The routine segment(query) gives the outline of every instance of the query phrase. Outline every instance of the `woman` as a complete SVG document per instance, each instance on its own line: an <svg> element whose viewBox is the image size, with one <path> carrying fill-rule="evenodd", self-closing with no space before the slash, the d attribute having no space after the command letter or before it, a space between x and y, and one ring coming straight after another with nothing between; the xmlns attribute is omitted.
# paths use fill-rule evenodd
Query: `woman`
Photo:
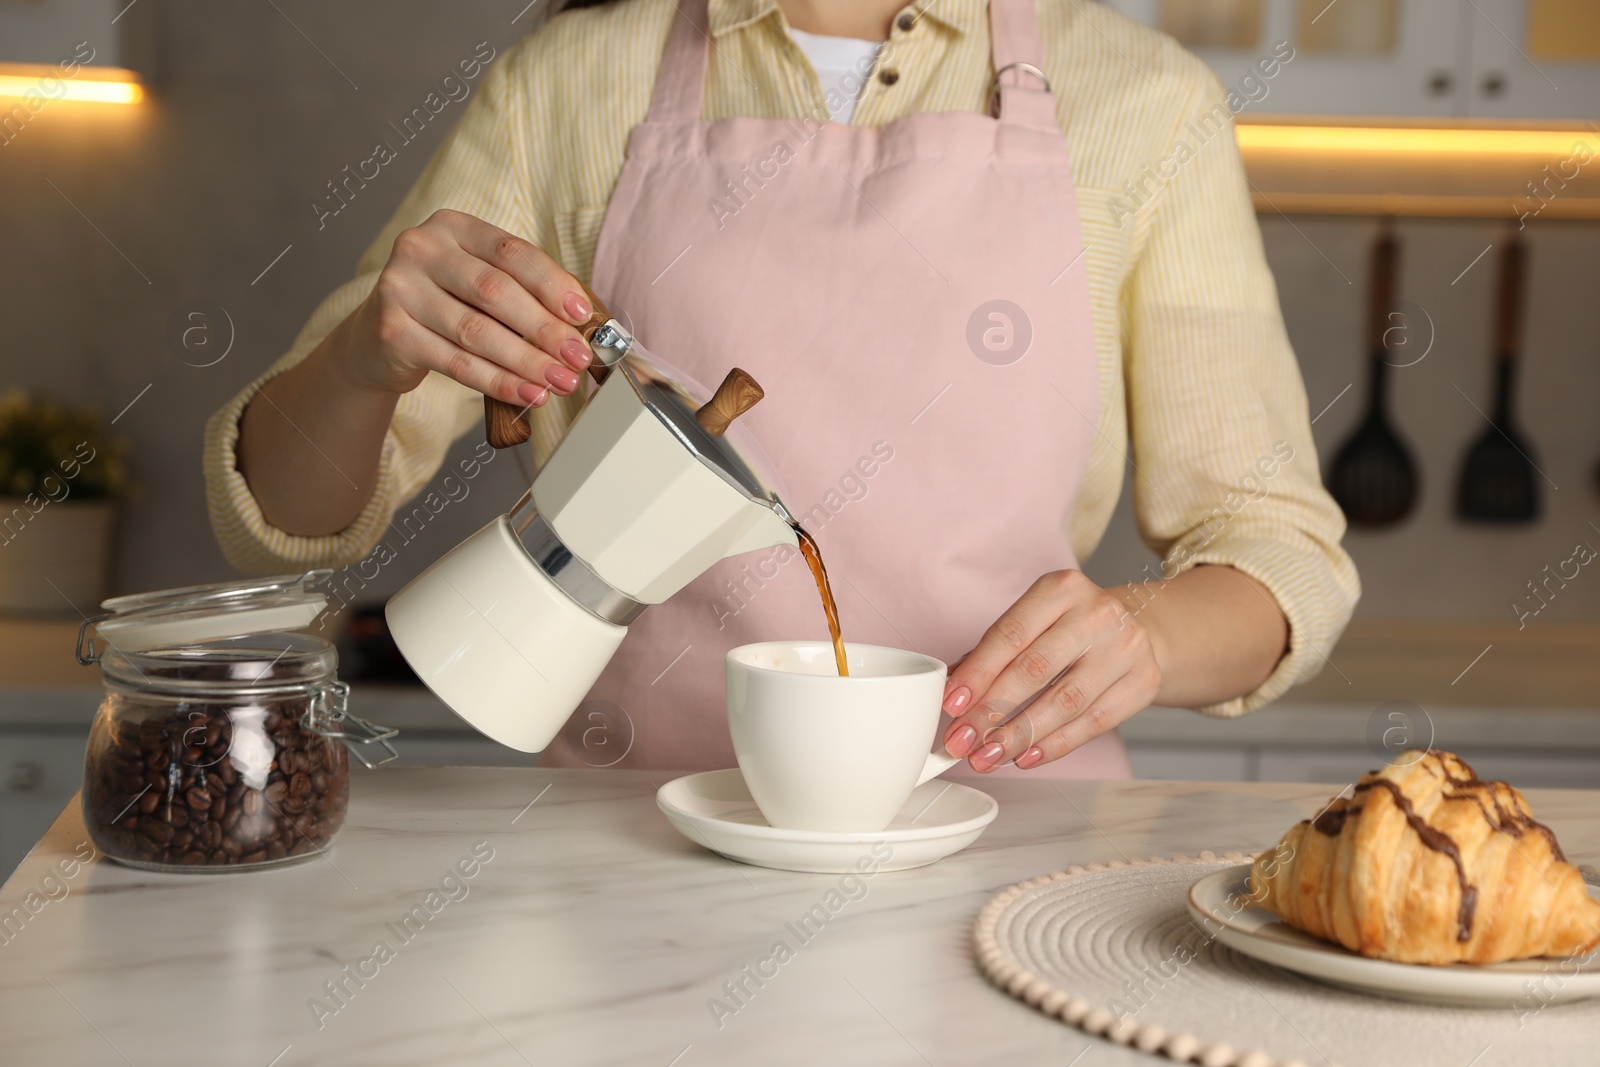
<svg viewBox="0 0 1600 1067"><path fill-rule="evenodd" d="M1032 0L940 0L924 9L878 0L623 0L558 15L489 68L477 97L348 283L326 300L284 358L211 420L206 450L213 525L234 563L256 572L352 562L373 548L397 506L426 486L451 441L481 425L480 392L532 409L539 463L580 406L588 352L575 328L590 312L577 279L627 314L640 340L703 382L743 365L767 390L749 418L830 562L849 639L915 648L950 661L945 746L974 768L1117 778L1130 772L1115 726L1152 702L1238 716L1316 671L1359 594L1338 511L1319 483L1303 388L1289 348L1232 137L1212 138L1168 168L1186 124L1226 107L1217 81L1169 40L1094 4ZM781 551L728 561L637 621L610 668L542 762L591 763L583 732L619 707L635 731L622 766L692 768L733 765L721 709L721 653L742 641L821 634L821 613L805 570ZM1104 530L1129 464L1142 534L1166 561L1135 584L1101 590L1077 569Z"/></svg>

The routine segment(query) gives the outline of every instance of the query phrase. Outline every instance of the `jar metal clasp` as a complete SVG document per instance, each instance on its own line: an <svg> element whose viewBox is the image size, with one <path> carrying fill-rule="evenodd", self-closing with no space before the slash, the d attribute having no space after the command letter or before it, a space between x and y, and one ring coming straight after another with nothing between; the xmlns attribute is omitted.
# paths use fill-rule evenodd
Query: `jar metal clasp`
<svg viewBox="0 0 1600 1067"><path fill-rule="evenodd" d="M333 682L319 688L303 713L300 724L306 730L344 743L353 755L368 769L386 764L398 758L398 752L390 741L399 734L397 729L382 726L350 713L347 706L350 686L343 682ZM379 758L373 758L377 751L373 746L381 748L386 754Z"/></svg>
<svg viewBox="0 0 1600 1067"><path fill-rule="evenodd" d="M100 650L96 648L90 632L95 624L107 618L106 613L92 617L85 617L79 628L75 650L77 661L84 666L93 665L99 662L100 656Z"/></svg>

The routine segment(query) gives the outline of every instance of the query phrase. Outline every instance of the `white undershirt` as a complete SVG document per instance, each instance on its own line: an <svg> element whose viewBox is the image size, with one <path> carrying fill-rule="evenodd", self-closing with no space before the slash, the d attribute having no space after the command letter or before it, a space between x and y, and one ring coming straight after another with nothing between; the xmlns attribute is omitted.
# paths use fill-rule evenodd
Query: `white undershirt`
<svg viewBox="0 0 1600 1067"><path fill-rule="evenodd" d="M789 32L816 72L829 108L831 121L849 124L858 100L871 73L881 43L851 38L812 34L791 28Z"/></svg>

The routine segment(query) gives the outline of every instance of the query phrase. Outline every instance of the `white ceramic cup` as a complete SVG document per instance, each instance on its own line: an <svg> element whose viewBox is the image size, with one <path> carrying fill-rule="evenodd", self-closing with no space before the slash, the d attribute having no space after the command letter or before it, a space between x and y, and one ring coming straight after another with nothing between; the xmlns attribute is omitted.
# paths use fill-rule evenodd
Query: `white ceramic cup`
<svg viewBox="0 0 1600 1067"><path fill-rule="evenodd" d="M948 669L941 661L913 652L872 645L845 644L850 675L838 676L831 644L824 641L780 641L744 645L728 651L725 661L727 710L735 754L751 795L771 826L793 830L875 832L886 828L917 786L959 762L941 751L931 753Z"/></svg>

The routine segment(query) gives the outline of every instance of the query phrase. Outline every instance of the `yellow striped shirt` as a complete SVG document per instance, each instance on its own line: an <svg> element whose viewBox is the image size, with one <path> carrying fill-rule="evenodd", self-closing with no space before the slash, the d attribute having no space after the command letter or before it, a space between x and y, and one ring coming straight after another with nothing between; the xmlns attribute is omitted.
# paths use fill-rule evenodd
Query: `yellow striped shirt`
<svg viewBox="0 0 1600 1067"><path fill-rule="evenodd" d="M1291 624L1290 652L1257 692L1201 711L1233 716L1263 704L1319 670L1360 594L1354 566L1340 546L1344 519L1320 483L1302 382L1287 338L1234 141L1225 91L1203 65L1169 39L1092 2L1039 0L1044 62L1074 165L1099 368L1100 421L1076 503L1070 539L1080 560L1088 557L1104 533L1130 463L1141 536L1166 559L1165 577L1201 562L1233 565L1270 588ZM398 506L420 492L437 471L451 441L481 426L481 397L436 373L401 399L383 448L377 492L356 521L336 535L299 538L267 525L233 458L241 412L264 380L302 358L368 295L398 233L443 206L466 211L531 240L580 278L589 278L606 203L622 166L627 133L646 113L668 26L677 13L673 0L623 0L558 15L488 67L458 123L359 264L357 276L322 302L285 356L212 417L206 430L205 467L211 521L227 557L243 571L272 572L356 562L374 549ZM873 127L919 111L984 111L992 75L986 7L982 0L936 0L908 7L910 29L895 24L882 68L900 76L869 80L851 121ZM709 0L713 49L702 118L827 115L819 82L791 37L775 0ZM534 462L542 464L581 402L556 399L535 413Z"/></svg>

